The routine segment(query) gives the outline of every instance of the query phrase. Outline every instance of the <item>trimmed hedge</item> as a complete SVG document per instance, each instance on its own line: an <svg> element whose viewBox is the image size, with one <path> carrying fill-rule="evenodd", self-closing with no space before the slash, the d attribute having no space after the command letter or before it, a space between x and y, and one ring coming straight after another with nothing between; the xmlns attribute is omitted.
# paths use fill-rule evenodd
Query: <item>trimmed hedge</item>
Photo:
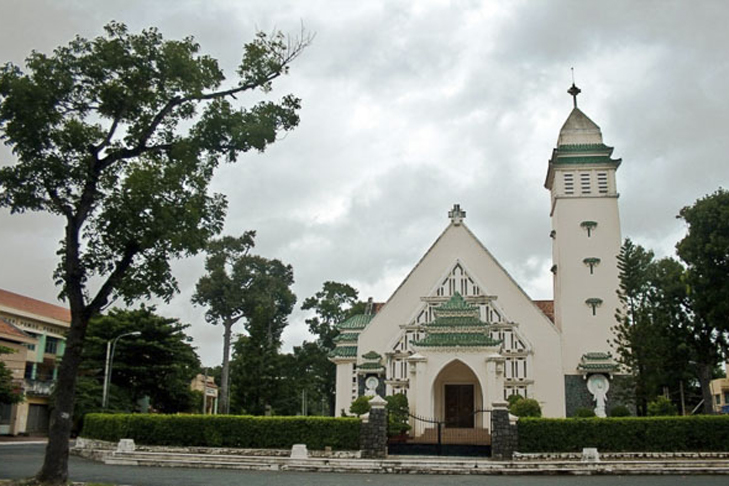
<svg viewBox="0 0 729 486"><path fill-rule="evenodd" d="M335 450L359 450L360 420L356 418L308 417L274 417L207 415L115 414L86 414L81 437L115 442L123 438L132 438L137 444L153 445L246 448L289 448L296 444L306 444L309 449L321 450L328 446Z"/></svg>
<svg viewBox="0 0 729 486"><path fill-rule="evenodd" d="M587 447L596 447L599 451L610 452L636 452L729 451L729 416L694 416L690 417L634 417L546 419L538 418L523 418L518 421L519 452L575 452Z"/></svg>

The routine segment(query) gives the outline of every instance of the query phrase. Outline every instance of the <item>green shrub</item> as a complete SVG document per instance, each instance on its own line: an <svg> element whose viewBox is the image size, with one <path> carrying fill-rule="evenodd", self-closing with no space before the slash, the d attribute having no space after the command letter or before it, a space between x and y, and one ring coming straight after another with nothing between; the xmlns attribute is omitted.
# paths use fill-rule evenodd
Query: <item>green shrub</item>
<svg viewBox="0 0 729 486"><path fill-rule="evenodd" d="M596 417L596 415L593 409L585 407L581 407L577 409L576 408L574 416L580 418L587 418Z"/></svg>
<svg viewBox="0 0 729 486"><path fill-rule="evenodd" d="M523 418L518 421L519 452L579 452L585 447L595 447L604 452L641 451L645 452L712 451L726 451L729 443L729 416L693 416L691 417L631 417L609 418L597 420L588 418L553 419Z"/></svg>
<svg viewBox="0 0 729 486"><path fill-rule="evenodd" d="M374 397L370 396L361 396L352 402L350 407L349 412L358 416L368 413L370 410L370 406L369 401Z"/></svg>
<svg viewBox="0 0 729 486"><path fill-rule="evenodd" d="M512 394L507 398L508 406L509 408L517 402L525 398L521 395L517 394Z"/></svg>
<svg viewBox="0 0 729 486"><path fill-rule="evenodd" d="M409 419L409 405L407 396L401 393L400 393L385 397L387 404L386 408L388 413L388 436L395 436L400 435L410 430Z"/></svg>
<svg viewBox="0 0 729 486"><path fill-rule="evenodd" d="M320 450L328 446L338 450L359 450L360 420L355 418L309 417L270 417L207 415L116 414L90 414L85 417L82 437L116 442L122 438L132 438L137 444L152 445L217 447L248 448L289 448L296 444L306 444L309 449Z"/></svg>
<svg viewBox="0 0 729 486"><path fill-rule="evenodd" d="M632 415L630 411L626 406L622 405L617 405L610 410L609 416L612 417L628 417Z"/></svg>
<svg viewBox="0 0 729 486"><path fill-rule="evenodd" d="M647 416L674 416L679 415L676 406L667 398L663 396L659 396L652 402L648 403L647 410Z"/></svg>
<svg viewBox="0 0 729 486"><path fill-rule="evenodd" d="M541 417L541 408L538 402L533 399L524 398L515 401L509 408L510 413L519 417Z"/></svg>

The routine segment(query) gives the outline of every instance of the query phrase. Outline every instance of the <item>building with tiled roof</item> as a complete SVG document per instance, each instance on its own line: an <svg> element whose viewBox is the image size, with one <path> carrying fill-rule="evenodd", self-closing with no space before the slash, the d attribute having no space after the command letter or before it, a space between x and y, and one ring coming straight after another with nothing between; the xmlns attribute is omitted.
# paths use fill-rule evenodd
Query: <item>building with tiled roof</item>
<svg viewBox="0 0 729 486"><path fill-rule="evenodd" d="M24 396L24 401L16 405L0 404L0 435L35 434L43 434L47 431L49 415L49 399L56 377L58 364L65 351L65 335L70 326L70 309L5 290L0 289L0 346L11 349L12 353L1 355L0 357L12 373L13 379Z"/></svg>
<svg viewBox="0 0 729 486"><path fill-rule="evenodd" d="M551 193L549 212L553 226L548 240L552 246L553 300L532 300L465 223L466 212L456 204L449 213L449 224L378 312L352 318L339 324L340 334L330 359L337 365L336 411L347 412L352 401L364 394L406 394L411 414L411 433L416 439L428 436L434 423L444 423L446 428L490 429L484 410L500 407L514 394L538 400L545 417L571 417L578 408L591 407L599 415L621 402L610 389L619 370L610 353L618 286L617 258L621 242L615 173L621 161L612 157L613 149L603 143L601 129L576 106L578 88L571 88L576 103L559 133L558 142L547 165L545 186Z"/></svg>

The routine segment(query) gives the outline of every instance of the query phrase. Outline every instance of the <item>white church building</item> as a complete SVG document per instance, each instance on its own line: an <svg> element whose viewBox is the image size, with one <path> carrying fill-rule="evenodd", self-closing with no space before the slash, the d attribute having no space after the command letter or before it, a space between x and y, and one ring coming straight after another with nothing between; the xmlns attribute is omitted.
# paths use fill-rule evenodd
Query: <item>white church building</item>
<svg viewBox="0 0 729 486"><path fill-rule="evenodd" d="M446 427L488 429L489 425L478 411L489 409L515 393L539 401L544 417L570 417L580 407L591 407L602 417L616 402L610 389L616 389L615 364L609 351L616 310L619 306L617 257L621 244L616 173L621 161L611 157L613 149L604 144L600 128L577 107L578 88L572 84L574 107L561 129L546 172L545 186L551 194L553 301L533 301L466 225L466 212L456 204L451 210L446 228L383 306L340 323L336 347L329 356L336 365L336 412L341 416L358 396L377 393L382 396L406 393L412 415L446 422ZM416 437L423 429L416 426L412 431Z"/></svg>

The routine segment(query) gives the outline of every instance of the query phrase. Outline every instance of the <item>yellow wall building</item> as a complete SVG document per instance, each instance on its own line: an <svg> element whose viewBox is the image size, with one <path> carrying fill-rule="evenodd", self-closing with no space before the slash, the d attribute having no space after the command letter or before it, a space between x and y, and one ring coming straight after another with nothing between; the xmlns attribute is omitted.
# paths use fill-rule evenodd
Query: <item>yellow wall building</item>
<svg viewBox="0 0 729 486"><path fill-rule="evenodd" d="M729 377L715 379L710 382L710 388L712 396L713 408L716 413L720 413L729 414ZM729 376L729 362L725 366Z"/></svg>
<svg viewBox="0 0 729 486"><path fill-rule="evenodd" d="M17 405L0 404L0 435L37 434L46 434L48 426L50 395L56 379L58 366L65 350L65 336L70 326L70 311L66 308L0 289L0 346L12 349L13 353L1 355L1 359L12 372L14 381L23 393L25 400Z"/></svg>

